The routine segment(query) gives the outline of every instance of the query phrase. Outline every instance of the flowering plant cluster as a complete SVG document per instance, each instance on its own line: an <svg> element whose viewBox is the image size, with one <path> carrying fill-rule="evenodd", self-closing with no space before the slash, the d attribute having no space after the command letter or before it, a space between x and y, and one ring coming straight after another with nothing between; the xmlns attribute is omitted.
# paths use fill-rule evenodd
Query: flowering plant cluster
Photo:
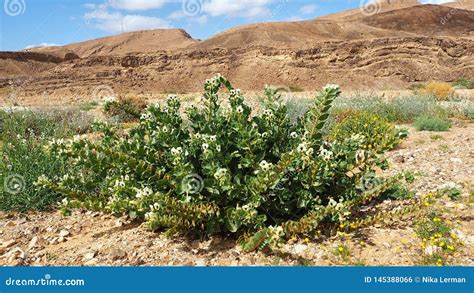
<svg viewBox="0 0 474 293"><path fill-rule="evenodd" d="M382 117L378 115L365 112L356 112L352 113L338 124L337 124L332 133L332 137L336 140L340 140L352 135L360 135L364 137L364 143L363 145L364 149L382 152L393 149L401 143L401 139L406 138L407 134L407 130L403 129L399 129Z"/></svg>
<svg viewBox="0 0 474 293"><path fill-rule="evenodd" d="M56 181L42 176L36 184L66 195L62 204L65 209L80 208L104 210L117 215L127 214L132 218L143 220L152 229L162 229L182 233L250 235L255 232L254 244L260 245L299 233L305 234L312 233L319 223L340 223L355 212L354 208L387 190L389 186L382 181L369 192L360 184L368 174L372 175L376 165L383 165L383 161L375 150L364 148L365 137L361 135L354 135L329 142L323 136L322 130L326 123L332 103L340 94L340 88L334 84L324 87L310 109L296 123L292 123L277 91L271 88L265 88L265 107L260 113L253 113L239 90L233 88L228 80L219 75L205 82L202 105L189 108L182 114L180 102L176 96L170 96L165 105L151 105L141 116L139 125L122 135L108 124L95 125L104 134L100 141L81 139L70 141L53 141L49 146L50 153L72 164L79 173L69 174ZM227 99L222 101L219 92L224 87Z"/></svg>

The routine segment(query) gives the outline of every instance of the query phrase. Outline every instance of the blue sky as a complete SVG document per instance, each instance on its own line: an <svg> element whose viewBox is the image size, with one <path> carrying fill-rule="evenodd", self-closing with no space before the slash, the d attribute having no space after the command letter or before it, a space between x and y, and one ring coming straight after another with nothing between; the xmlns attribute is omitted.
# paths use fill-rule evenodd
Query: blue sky
<svg viewBox="0 0 474 293"><path fill-rule="evenodd" d="M27 47L51 44L62 45L119 33L144 29L163 28L184 28L193 38L205 39L223 30L239 25L257 22L278 21L289 21L311 19L318 16L359 7L362 0L317 0L313 1L307 0L0 0L3 2L0 12L0 51L12 51L21 50ZM436 0L428 0L428 2L440 2Z"/></svg>

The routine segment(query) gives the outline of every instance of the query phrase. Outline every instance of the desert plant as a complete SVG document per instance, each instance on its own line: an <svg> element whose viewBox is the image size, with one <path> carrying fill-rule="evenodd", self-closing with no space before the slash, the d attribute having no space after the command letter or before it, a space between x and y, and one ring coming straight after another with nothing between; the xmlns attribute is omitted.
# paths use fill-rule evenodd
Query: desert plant
<svg viewBox="0 0 474 293"><path fill-rule="evenodd" d="M421 245L422 253L421 264L426 265L435 265L442 266L446 264L449 255L454 254L458 248L464 244L464 243L456 232L455 228L451 222L443 218L442 214L437 209L432 209L428 214L416 223L416 232L421 240L420 247Z"/></svg>
<svg viewBox="0 0 474 293"><path fill-rule="evenodd" d="M464 78L460 78L453 82L453 86L457 88L464 89L474 89L474 80L469 80Z"/></svg>
<svg viewBox="0 0 474 293"><path fill-rule="evenodd" d="M462 187L453 183L450 183L446 184L442 185L444 186L439 187L437 191L436 192L438 196L446 196L453 200L456 200L460 198L462 194Z"/></svg>
<svg viewBox="0 0 474 293"><path fill-rule="evenodd" d="M37 210L44 210L57 201L59 194L48 190L41 190L32 185L41 174L54 177L65 174L67 167L66 163L55 159L47 154L44 149L44 144L54 137L59 138L68 137L80 132L87 132L91 122L92 118L81 113L68 111L38 112L20 112L8 113L0 111L0 128L1 155L2 159L0 163L0 210L17 210L24 211L32 209Z"/></svg>
<svg viewBox="0 0 474 293"><path fill-rule="evenodd" d="M369 150L373 149L378 152L382 152L393 149L399 144L401 139L405 137L406 133L407 132L401 131L389 122L380 116L364 112L346 112L342 117L340 122L336 125L331 135L334 140L342 140L347 137L350 137L354 135L362 135L364 140L363 148Z"/></svg>
<svg viewBox="0 0 474 293"><path fill-rule="evenodd" d="M126 122L135 121L139 120L140 116L147 106L147 104L145 100L135 95L129 95L121 96L117 99L110 99L105 102L103 108L105 113L110 116L116 118L121 122Z"/></svg>
<svg viewBox="0 0 474 293"><path fill-rule="evenodd" d="M448 131L451 126L451 122L447 118L434 115L423 115L419 117L414 121L414 127L419 131Z"/></svg>
<svg viewBox="0 0 474 293"><path fill-rule="evenodd" d="M433 82L429 83L424 86L422 91L427 94L430 95L434 96L437 100L444 100L442 101L448 100L452 93L452 89L451 85L447 83L437 82Z"/></svg>
<svg viewBox="0 0 474 293"><path fill-rule="evenodd" d="M82 140L66 141L52 141L48 148L52 157L68 162L79 171L57 178L42 175L38 180L37 185L64 195L63 208L66 213L71 208L80 207L105 211L118 215L126 214L135 219L144 220L150 229L165 229L172 233L224 234L253 235L245 242L244 249L250 250L265 246L285 236L311 233L322 223L342 223L363 204L381 195L398 181L398 176L386 181L380 180L371 188L361 183L367 174L373 174L375 166L382 165L383 161L374 150L364 148L364 137L357 134L331 142L324 140L322 131L329 116L329 111L334 100L340 93L339 87L334 85L325 86L309 110L294 124L290 122L286 107L272 87L265 90L266 103L263 111L253 116L240 91L233 88L228 80L219 75L205 82L202 106L188 108L183 119L180 109L180 102L176 96L169 97L165 105L150 105L141 116L139 125L128 132L125 137L119 136L109 124L96 125L104 137L99 141ZM219 91L222 87L228 91L228 103L221 103Z"/></svg>

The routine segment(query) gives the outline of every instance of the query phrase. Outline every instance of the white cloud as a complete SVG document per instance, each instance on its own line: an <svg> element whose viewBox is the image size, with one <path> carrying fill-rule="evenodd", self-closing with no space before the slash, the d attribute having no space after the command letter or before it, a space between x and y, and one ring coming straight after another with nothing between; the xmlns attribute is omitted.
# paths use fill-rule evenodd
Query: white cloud
<svg viewBox="0 0 474 293"><path fill-rule="evenodd" d="M60 45L53 43L47 43L43 42L45 43L41 43L37 45L30 45L24 48L24 49L39 48L47 47L60 46Z"/></svg>
<svg viewBox="0 0 474 293"><path fill-rule="evenodd" d="M134 11L143 10L157 9L160 8L169 1L163 0L107 0L107 3L112 7L118 9Z"/></svg>
<svg viewBox="0 0 474 293"><path fill-rule="evenodd" d="M112 33L128 32L133 31L153 29L166 28L171 28L169 22L161 18L138 15L123 15L118 12L111 13L107 11L103 10L102 11L94 11L90 13L85 14L84 18L90 22L91 22L98 28L104 31Z"/></svg>
<svg viewBox="0 0 474 293"><path fill-rule="evenodd" d="M270 10L267 6L273 0L242 0L238 1L230 0L211 0L203 3L202 12L206 13L214 17L218 16L237 17L251 18L262 17L267 17L272 14Z"/></svg>
<svg viewBox="0 0 474 293"><path fill-rule="evenodd" d="M312 14L317 10L318 6L313 4L309 4L311 5L305 5L299 8L300 13L308 15L308 14Z"/></svg>

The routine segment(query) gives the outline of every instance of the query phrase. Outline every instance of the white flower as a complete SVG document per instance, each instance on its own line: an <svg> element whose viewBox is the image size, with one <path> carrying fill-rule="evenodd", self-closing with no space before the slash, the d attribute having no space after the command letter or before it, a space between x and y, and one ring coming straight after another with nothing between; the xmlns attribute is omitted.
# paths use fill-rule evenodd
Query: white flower
<svg viewBox="0 0 474 293"><path fill-rule="evenodd" d="M267 138L268 137L268 133L266 132L265 132L261 134L262 138Z"/></svg>
<svg viewBox="0 0 474 293"><path fill-rule="evenodd" d="M221 151L221 146L220 145L216 145L216 151L219 152Z"/></svg>
<svg viewBox="0 0 474 293"><path fill-rule="evenodd" d="M322 89L325 91L340 91L340 86L336 84L328 84Z"/></svg>
<svg viewBox="0 0 474 293"><path fill-rule="evenodd" d="M244 110L242 106L238 106L236 109L237 112L239 113L243 113Z"/></svg>
<svg viewBox="0 0 474 293"><path fill-rule="evenodd" d="M141 120L150 120L152 116L151 113L145 113L141 114Z"/></svg>
<svg viewBox="0 0 474 293"><path fill-rule="evenodd" d="M116 101L116 97L114 96L108 96L104 97L105 104L106 103L111 103L115 101Z"/></svg>
<svg viewBox="0 0 474 293"><path fill-rule="evenodd" d="M216 135L211 135L210 137L210 141L211 141L215 142L217 138Z"/></svg>
<svg viewBox="0 0 474 293"><path fill-rule="evenodd" d="M296 132L292 132L291 134L290 132L290 137L294 139L298 137L298 134Z"/></svg>
<svg viewBox="0 0 474 293"><path fill-rule="evenodd" d="M227 169L223 168L219 168L214 174L214 178L217 180L219 180L223 178L227 173Z"/></svg>
<svg viewBox="0 0 474 293"><path fill-rule="evenodd" d="M153 190L148 187L144 187L146 188L139 190L141 189L136 189L136 198L140 198L151 195L153 192Z"/></svg>
<svg viewBox="0 0 474 293"><path fill-rule="evenodd" d="M171 150L171 154L175 156L177 156L181 154L182 152L182 148L180 147L176 147L178 148L172 148Z"/></svg>
<svg viewBox="0 0 474 293"><path fill-rule="evenodd" d="M260 162L259 165L264 171L268 171L273 165L272 163L269 163L265 160L264 160Z"/></svg>
<svg viewBox="0 0 474 293"><path fill-rule="evenodd" d="M320 155L323 159L327 161L330 160L333 154L333 152L326 149L322 149L320 153Z"/></svg>
<svg viewBox="0 0 474 293"><path fill-rule="evenodd" d="M306 152L307 150L307 148L306 143L302 143L298 145L297 150L299 152Z"/></svg>
<svg viewBox="0 0 474 293"><path fill-rule="evenodd" d="M165 126L164 125L161 131L165 133L167 133L168 132L168 128Z"/></svg>
<svg viewBox="0 0 474 293"><path fill-rule="evenodd" d="M202 149L205 151L209 149L209 144L205 143L202 144Z"/></svg>

